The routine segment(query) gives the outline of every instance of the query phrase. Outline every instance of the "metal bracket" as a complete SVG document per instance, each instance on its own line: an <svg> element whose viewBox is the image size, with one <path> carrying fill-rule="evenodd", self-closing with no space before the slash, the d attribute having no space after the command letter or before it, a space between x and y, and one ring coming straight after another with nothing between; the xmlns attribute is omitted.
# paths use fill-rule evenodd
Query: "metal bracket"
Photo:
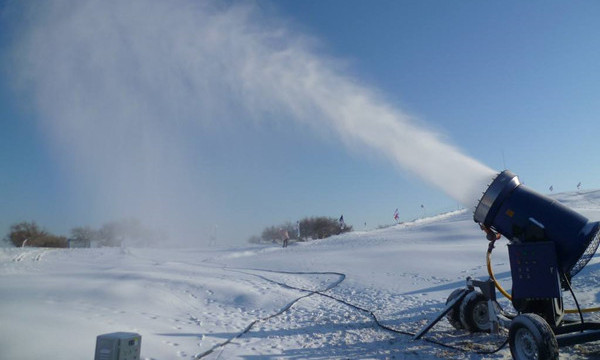
<svg viewBox="0 0 600 360"><path fill-rule="evenodd" d="M457 304L464 299L465 296L470 292L475 290L475 288L479 288L487 300L489 318L491 325L490 333L499 334L500 324L499 314L495 305L496 297L495 285L491 279L484 281L475 280L470 277L466 278L466 287L461 294L449 302L438 316L424 327L421 331L414 336L412 340L418 340L423 336L436 324Z"/></svg>
<svg viewBox="0 0 600 360"><path fill-rule="evenodd" d="M496 293L495 286L494 282L490 279L484 281L474 280L468 276L467 280L467 286L470 290L474 290L475 287L479 288L487 300L488 312L489 319L491 326L490 333L494 334L498 334L500 329L499 314L495 305L496 299Z"/></svg>
<svg viewBox="0 0 600 360"><path fill-rule="evenodd" d="M469 292L465 289L461 294L447 304L443 311L432 321L413 337L413 340L418 340L424 335L436 324L458 303L463 300L466 295Z"/></svg>

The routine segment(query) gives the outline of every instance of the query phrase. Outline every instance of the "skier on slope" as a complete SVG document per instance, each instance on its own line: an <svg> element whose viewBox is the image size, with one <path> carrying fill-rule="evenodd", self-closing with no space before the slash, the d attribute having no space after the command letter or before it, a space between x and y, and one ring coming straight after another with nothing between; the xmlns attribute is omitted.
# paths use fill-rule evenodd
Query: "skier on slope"
<svg viewBox="0 0 600 360"><path fill-rule="evenodd" d="M282 228L280 228L280 233L282 237L283 245L284 248L288 246L289 236L288 231Z"/></svg>
<svg viewBox="0 0 600 360"><path fill-rule="evenodd" d="M343 216L343 213L339 219L340 230L342 230L342 232L345 228L345 224Z"/></svg>

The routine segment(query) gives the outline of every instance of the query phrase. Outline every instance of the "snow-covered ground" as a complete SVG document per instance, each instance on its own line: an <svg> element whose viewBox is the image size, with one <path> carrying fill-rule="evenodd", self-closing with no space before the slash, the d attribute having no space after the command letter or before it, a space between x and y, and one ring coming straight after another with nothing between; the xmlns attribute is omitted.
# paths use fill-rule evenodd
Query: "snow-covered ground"
<svg viewBox="0 0 600 360"><path fill-rule="evenodd" d="M411 337L438 314L451 291L464 285L466 276L487 279L485 264L486 240L466 210L373 231L350 233L329 239L293 244L284 249L274 245L247 246L242 248L203 248L181 249L128 248L70 249L5 248L0 250L0 359L93 359L97 335L120 331L136 332L142 335L142 359L204 358L209 359L432 359L443 358L466 359L510 359L509 349L486 355L476 352L496 349L506 338L506 330L499 335L473 334L455 330L444 319L425 336L425 340L413 341ZM594 256L589 265L572 281L582 307L600 303L600 259ZM600 191L556 194L556 198L593 220L600 220ZM493 258L495 274L505 288L511 289L506 243L504 239L498 242ZM593 343L561 349L561 358L586 359L597 353L600 346ZM501 300L502 307L513 310L507 300ZM399 331L393 332L378 325L372 315L384 326ZM449 344L461 350L444 347L438 343ZM568 307L572 301L565 295Z"/></svg>

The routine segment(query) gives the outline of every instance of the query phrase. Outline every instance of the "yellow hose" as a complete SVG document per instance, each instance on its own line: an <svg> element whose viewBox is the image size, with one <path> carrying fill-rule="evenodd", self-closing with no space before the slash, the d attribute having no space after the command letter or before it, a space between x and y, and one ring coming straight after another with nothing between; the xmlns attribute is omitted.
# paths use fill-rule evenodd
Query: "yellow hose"
<svg viewBox="0 0 600 360"><path fill-rule="evenodd" d="M504 295L507 299L512 301L512 297L499 283L496 279L492 269L491 262L491 255L492 251L490 250L487 252L486 259L488 273L498 291Z"/></svg>
<svg viewBox="0 0 600 360"><path fill-rule="evenodd" d="M504 295L508 300L512 300L512 296L502 287L496 279L493 272L491 264L491 255L492 251L489 249L486 256L486 261L488 273L498 291ZM600 307L595 307L591 308L581 309L581 312L587 313L600 311ZM564 312L570 314L580 312L576 309L565 309Z"/></svg>

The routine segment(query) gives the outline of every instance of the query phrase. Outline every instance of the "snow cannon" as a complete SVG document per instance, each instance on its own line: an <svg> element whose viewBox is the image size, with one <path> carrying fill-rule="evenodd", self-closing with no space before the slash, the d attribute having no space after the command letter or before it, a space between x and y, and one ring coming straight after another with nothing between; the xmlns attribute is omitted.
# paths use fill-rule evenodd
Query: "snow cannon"
<svg viewBox="0 0 600 360"><path fill-rule="evenodd" d="M527 244L543 242L549 242L555 249L558 271L570 278L579 272L589 261L596 251L600 241L600 222L590 222L587 218L563 205L557 201L534 191L521 184L517 176L506 169L498 175L489 186L483 195L474 212L474 221L481 224L484 228L503 235L513 244Z"/></svg>
<svg viewBox="0 0 600 360"><path fill-rule="evenodd" d="M419 339L439 321L445 317L454 328L475 332L487 332L499 334L499 327L508 328L508 342L512 356L517 360L558 360L560 347L568 346L600 340L600 322L584 318L584 313L600 311L600 307L581 309L571 285L571 279L582 270L594 255L600 243L600 222L594 222L555 200L534 191L521 184L517 176L506 169L499 173L486 189L475 209L473 219L484 231L489 241L486 260L489 277L486 281L467 278L466 287L454 290L447 298L445 309L414 338ZM496 279L492 267L491 255L497 241L503 236L508 239L508 250L512 288L510 293L504 289ZM511 301L516 313L503 310L496 298L496 290ZM563 290L569 290L576 308L566 310L563 305Z"/></svg>

